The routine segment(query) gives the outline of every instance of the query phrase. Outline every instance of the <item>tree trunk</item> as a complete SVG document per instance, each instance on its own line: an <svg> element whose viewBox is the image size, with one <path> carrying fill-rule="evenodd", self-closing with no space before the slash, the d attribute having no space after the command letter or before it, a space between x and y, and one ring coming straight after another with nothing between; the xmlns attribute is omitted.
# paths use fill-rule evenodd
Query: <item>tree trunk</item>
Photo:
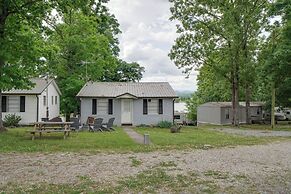
<svg viewBox="0 0 291 194"><path fill-rule="evenodd" d="M233 110L234 114L233 116L234 118L234 126L239 126L239 86L237 74L234 79L234 108L233 106L234 112Z"/></svg>
<svg viewBox="0 0 291 194"><path fill-rule="evenodd" d="M8 130L3 126L2 113L2 91L0 88L0 132L2 132Z"/></svg>
<svg viewBox="0 0 291 194"><path fill-rule="evenodd" d="M275 107L275 85L273 82L272 87L272 99L271 114L271 128L274 129L275 125L275 111L274 113L275 109L274 111Z"/></svg>
<svg viewBox="0 0 291 194"><path fill-rule="evenodd" d="M246 89L245 97L246 103L245 101L246 105L246 122L247 124L251 124L250 111L249 113L250 105L250 101L251 89L249 84L247 83L245 90Z"/></svg>
<svg viewBox="0 0 291 194"><path fill-rule="evenodd" d="M231 82L232 86L232 125L236 124L235 123L235 116L234 118L235 112L235 87L234 80L233 71L231 76L232 84Z"/></svg>

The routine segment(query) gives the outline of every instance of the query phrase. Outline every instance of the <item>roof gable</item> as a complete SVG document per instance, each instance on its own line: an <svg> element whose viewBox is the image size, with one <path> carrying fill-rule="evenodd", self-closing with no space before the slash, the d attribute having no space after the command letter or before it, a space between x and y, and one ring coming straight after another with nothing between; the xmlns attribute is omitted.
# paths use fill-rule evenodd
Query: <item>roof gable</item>
<svg viewBox="0 0 291 194"><path fill-rule="evenodd" d="M23 94L32 95L38 95L42 93L50 84L53 84L56 89L61 96L61 93L59 89L59 88L56 83L53 79L48 79L48 80L41 78L34 78L30 79L30 81L35 84L31 89L13 89L8 91L4 91L3 94L10 95L25 95Z"/></svg>
<svg viewBox="0 0 291 194"><path fill-rule="evenodd" d="M113 97L113 98L121 96L125 94L129 94L138 98L147 98L145 97L152 98L167 98L171 97L172 98L176 98L177 96L175 92L168 82L139 82L135 83L131 82L87 82L83 87L77 95L79 97Z"/></svg>

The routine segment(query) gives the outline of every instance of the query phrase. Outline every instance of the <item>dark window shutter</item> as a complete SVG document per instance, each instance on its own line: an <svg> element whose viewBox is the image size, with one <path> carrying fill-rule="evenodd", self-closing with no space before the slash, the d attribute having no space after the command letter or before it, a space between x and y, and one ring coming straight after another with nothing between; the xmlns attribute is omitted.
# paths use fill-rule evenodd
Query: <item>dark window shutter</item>
<svg viewBox="0 0 291 194"><path fill-rule="evenodd" d="M163 99L159 99L158 106L158 112L159 114L163 114Z"/></svg>
<svg viewBox="0 0 291 194"><path fill-rule="evenodd" d="M112 99L108 99L108 114L111 115L113 114L113 100Z"/></svg>
<svg viewBox="0 0 291 194"><path fill-rule="evenodd" d="M92 114L95 115L97 114L97 99L92 99Z"/></svg>
<svg viewBox="0 0 291 194"><path fill-rule="evenodd" d="M2 112L7 112L7 96L2 96Z"/></svg>
<svg viewBox="0 0 291 194"><path fill-rule="evenodd" d="M20 112L25 112L25 96L20 96Z"/></svg>
<svg viewBox="0 0 291 194"><path fill-rule="evenodd" d="M147 99L143 99L143 114L146 114L144 115L148 114L148 103Z"/></svg>

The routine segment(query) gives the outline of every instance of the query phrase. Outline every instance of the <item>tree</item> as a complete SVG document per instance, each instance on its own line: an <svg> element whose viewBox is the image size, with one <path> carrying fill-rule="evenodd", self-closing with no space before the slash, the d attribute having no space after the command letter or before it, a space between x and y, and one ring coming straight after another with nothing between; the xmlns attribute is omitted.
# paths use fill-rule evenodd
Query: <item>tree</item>
<svg viewBox="0 0 291 194"><path fill-rule="evenodd" d="M141 80L143 72L144 72L144 67L142 67L137 63L135 62L129 63L119 59L117 67L112 71L111 72L107 71L107 72L104 76L104 81L108 81L127 82L136 82Z"/></svg>
<svg viewBox="0 0 291 194"><path fill-rule="evenodd" d="M63 22L54 26L54 30L47 40L50 47L47 57L48 61L48 70L52 75L56 75L58 84L62 92L61 107L62 112L69 116L71 112L77 112L78 104L75 97L85 82L90 80L93 81L102 80L105 71L110 71L116 69L117 61L112 52L108 38L104 35L98 32L98 24L96 21L96 16L88 14L87 15L77 10L72 9L63 15Z"/></svg>
<svg viewBox="0 0 291 194"><path fill-rule="evenodd" d="M291 107L291 60L290 62L291 56L291 8L289 0L277 0L272 6L270 10L271 15L278 15L282 17L282 22L280 25L277 21L272 27L271 30L271 34L267 42L264 44L264 48L262 50L260 58L262 66L261 67L261 81L260 88L263 94L262 97L268 104L272 104L272 127L274 127L274 109L275 103L279 106Z"/></svg>
<svg viewBox="0 0 291 194"><path fill-rule="evenodd" d="M178 32L180 35L176 40L174 45L170 53L170 57L179 68L184 68L186 73L205 65L209 66L230 81L232 94L233 124L238 126L239 122L239 89L242 64L247 64L249 60L253 58L258 35L262 31L262 27L266 22L266 11L268 4L268 0L248 1L232 1L222 0L217 2L209 0L205 1L199 0L194 1L174 0L170 1L174 4L171 8L172 15L171 19L180 21L181 25L178 25Z"/></svg>
<svg viewBox="0 0 291 194"><path fill-rule="evenodd" d="M0 132L5 130L2 120L2 92L13 89L23 89L28 88L33 85L29 80L30 76L34 76L42 63L40 59L41 55L42 42L43 42L41 34L42 19L44 18L50 9L49 3L39 0L30 0L26 1L14 0L2 0L0 3Z"/></svg>

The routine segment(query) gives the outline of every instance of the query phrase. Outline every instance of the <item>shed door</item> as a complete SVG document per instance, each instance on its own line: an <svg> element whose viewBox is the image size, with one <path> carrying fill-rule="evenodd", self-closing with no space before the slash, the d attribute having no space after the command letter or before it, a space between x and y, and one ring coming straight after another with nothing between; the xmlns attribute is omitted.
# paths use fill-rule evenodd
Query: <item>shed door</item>
<svg viewBox="0 0 291 194"><path fill-rule="evenodd" d="M121 124L132 124L132 106L133 102L132 99L121 99Z"/></svg>

